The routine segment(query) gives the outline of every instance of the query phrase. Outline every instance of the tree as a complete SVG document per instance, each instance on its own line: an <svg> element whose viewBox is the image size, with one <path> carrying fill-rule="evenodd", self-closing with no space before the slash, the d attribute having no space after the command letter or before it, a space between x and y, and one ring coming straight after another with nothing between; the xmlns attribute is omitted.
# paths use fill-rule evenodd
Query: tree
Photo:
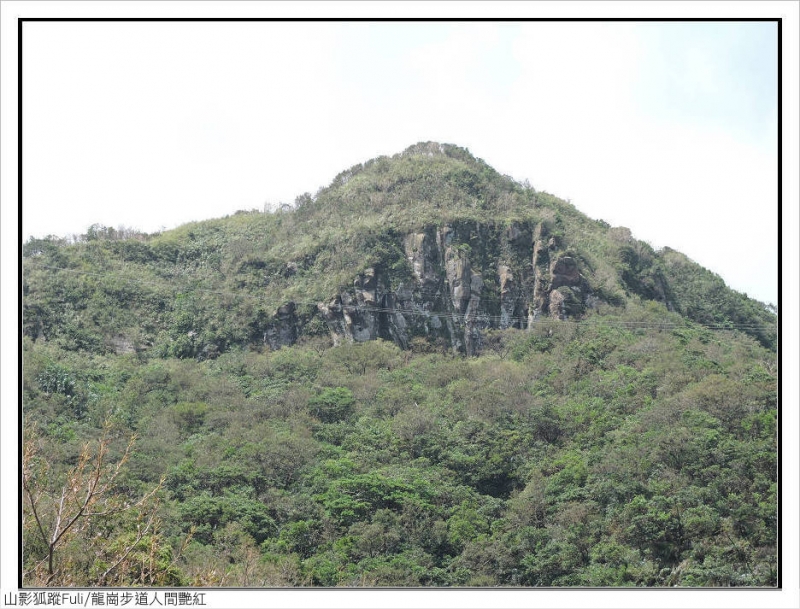
<svg viewBox="0 0 800 609"><path fill-rule="evenodd" d="M28 429L22 455L24 570L23 577L27 586L103 585L111 581L118 584L134 583L119 572L132 569L131 558L145 549L160 556L158 574L151 566L145 583L174 583L177 578L170 561L171 550L163 545L160 536L156 535L157 494L163 484L163 480L137 500L132 500L118 487L120 474L131 453L136 438L132 436L118 462L113 463L110 458L110 426L106 424L96 445L90 442L84 444L74 467L67 471L60 484L50 479L50 468L38 450L39 439L35 427ZM144 579L140 568L138 576Z"/></svg>
<svg viewBox="0 0 800 609"><path fill-rule="evenodd" d="M318 417L321 421L330 423L346 418L352 410L355 399L351 390L345 387L337 387L333 388L326 388L320 393L309 400L309 406L313 414Z"/></svg>

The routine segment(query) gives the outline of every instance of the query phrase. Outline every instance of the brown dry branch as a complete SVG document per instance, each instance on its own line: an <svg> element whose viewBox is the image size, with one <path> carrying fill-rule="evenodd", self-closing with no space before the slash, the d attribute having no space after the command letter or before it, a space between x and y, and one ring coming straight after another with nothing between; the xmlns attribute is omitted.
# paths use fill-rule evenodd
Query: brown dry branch
<svg viewBox="0 0 800 609"><path fill-rule="evenodd" d="M129 459L136 440L135 436L131 437L120 459L114 464L109 459L111 425L106 424L97 443L88 442L83 446L75 466L67 472L60 490L53 492L48 483L48 467L46 461L39 453L35 425L30 428L23 446L22 481L24 498L23 513L23 532L37 538L30 548L40 547L44 555L22 575L28 585L71 585L78 576L57 565L57 551L65 546L69 540L85 535L91 523L134 510L139 511L144 524L139 524L135 538L119 550L116 557L98 579L101 583L121 564L153 527L157 507L156 494L162 488L164 480L136 501L129 501L117 491L116 484L123 467ZM86 543L98 543L87 538Z"/></svg>

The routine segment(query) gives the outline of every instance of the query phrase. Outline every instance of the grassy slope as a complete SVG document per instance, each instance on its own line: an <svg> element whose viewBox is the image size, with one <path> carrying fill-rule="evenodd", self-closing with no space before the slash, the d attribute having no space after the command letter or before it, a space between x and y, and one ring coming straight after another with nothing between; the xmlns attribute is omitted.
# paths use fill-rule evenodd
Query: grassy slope
<svg viewBox="0 0 800 609"><path fill-rule="evenodd" d="M84 441L96 437L105 420L113 421L117 456L131 432L139 435L137 449L126 469L120 492L135 498L165 475L159 543L173 564L169 582L200 585L774 585L776 576L776 339L762 325L775 323L760 305L722 287L720 279L673 251L656 252L622 231L589 219L555 197L518 186L460 150L419 145L403 155L351 168L314 197L301 198L296 210L274 214L246 213L185 226L159 235L120 240L103 230L72 246L49 240L26 243L23 398L28 432L34 422L51 469L52 493ZM610 301L580 323L541 325L532 332L491 332L479 358L455 358L422 341L409 353L382 342L331 348L322 327L312 325L299 345L268 353L259 347L261 330L278 306L290 298L309 306L348 284L360 268L395 259L398 234L443 222L546 223L591 274L592 289ZM62 556L72 559L75 581L92 583L93 538L75 538ZM116 539L130 523L110 524L105 537ZM26 531L27 556L36 556L35 532ZM646 298L660 292L675 310ZM193 537L179 557L177 550L191 528Z"/></svg>

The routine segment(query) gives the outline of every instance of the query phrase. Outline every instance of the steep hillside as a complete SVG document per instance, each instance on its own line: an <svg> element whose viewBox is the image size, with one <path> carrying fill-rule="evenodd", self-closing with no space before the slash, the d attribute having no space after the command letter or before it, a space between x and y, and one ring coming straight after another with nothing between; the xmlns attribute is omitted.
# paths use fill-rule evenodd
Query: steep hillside
<svg viewBox="0 0 800 609"><path fill-rule="evenodd" d="M461 148L425 142L390 158L382 157L346 170L315 196L299 196L294 207L267 214L249 213L187 225L158 235L120 239L113 229L92 228L83 242L66 247L56 240L34 241L25 246L25 334L60 340L68 348L117 349L153 349L158 354L185 357L213 356L239 344L265 344L272 348L293 344L302 336L329 334L334 342L385 339L405 348L421 337L470 355L479 351L486 329L527 328L537 321L589 319L601 306L622 307L636 299L652 300L707 326L739 329L756 337L765 347L775 347L775 318L759 304L726 288L720 279L672 250L657 252L624 229L591 220L565 202L504 177Z"/></svg>
<svg viewBox="0 0 800 609"><path fill-rule="evenodd" d="M330 186L272 213L245 212L152 235L94 226L76 242L55 238L31 240L23 247L23 580L29 586L590 586L779 586L777 519L778 478L776 317L762 305L728 289L719 277L672 250L655 251L624 228L589 219L567 203L501 175L459 147L423 142L393 157L375 159L339 174Z"/></svg>

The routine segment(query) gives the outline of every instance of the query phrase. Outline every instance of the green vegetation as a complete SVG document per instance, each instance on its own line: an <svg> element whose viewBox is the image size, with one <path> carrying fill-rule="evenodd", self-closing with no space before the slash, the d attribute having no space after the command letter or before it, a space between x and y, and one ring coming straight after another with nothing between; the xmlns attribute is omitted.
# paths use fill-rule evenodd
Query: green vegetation
<svg viewBox="0 0 800 609"><path fill-rule="evenodd" d="M461 148L421 143L398 156L373 160L341 173L328 189L298 199L295 209L266 213L247 212L150 236L93 226L76 244L52 237L24 244L23 401L26 437L23 565L26 585L299 586L775 586L777 582L777 371L775 318L764 306L727 289L719 278L670 249L658 253L623 230L590 220L562 201L503 177ZM590 307L563 286L569 320L542 319L527 329L485 329L472 358L419 331L405 350L387 339L334 345L316 303L329 302L368 268L380 268L387 292L413 277L402 239L446 224L457 228L456 250L484 274L484 314L500 315L490 268L499 260L523 264L522 250L504 250L498 234L514 227L530 242L537 226L544 226L553 249L574 259L596 301ZM59 497L85 497L95 470L107 484L55 543ZM271 350L268 337L279 335L291 344ZM279 308L292 301L294 309L282 317Z"/></svg>

